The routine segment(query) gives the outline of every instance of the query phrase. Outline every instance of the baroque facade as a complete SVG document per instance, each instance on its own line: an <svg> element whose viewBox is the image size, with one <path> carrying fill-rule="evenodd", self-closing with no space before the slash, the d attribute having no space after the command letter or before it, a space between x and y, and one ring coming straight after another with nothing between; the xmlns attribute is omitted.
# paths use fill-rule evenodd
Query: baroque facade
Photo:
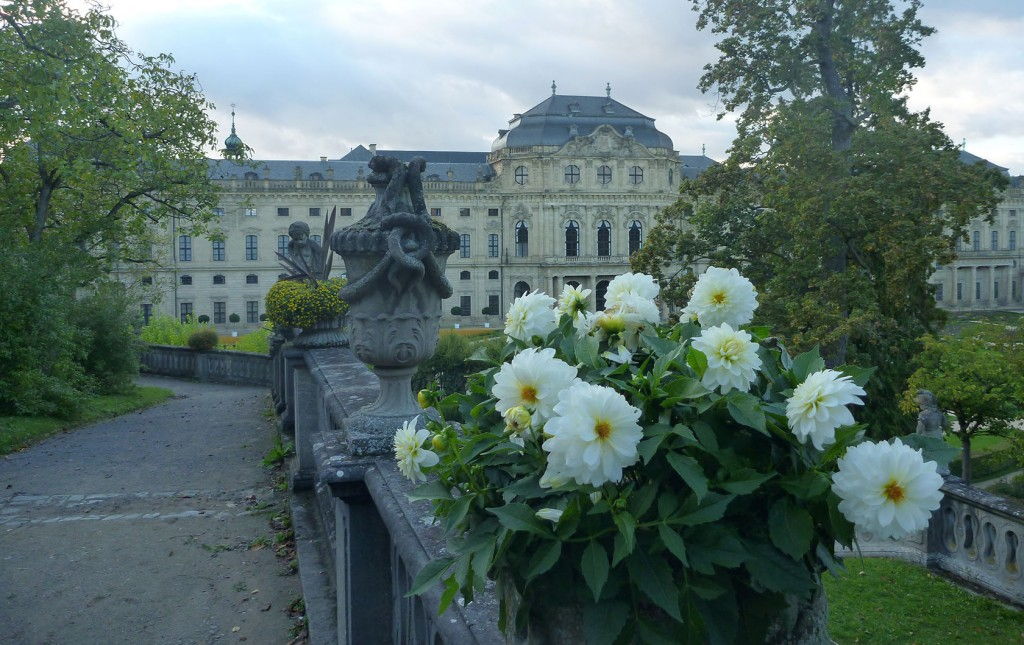
<svg viewBox="0 0 1024 645"><path fill-rule="evenodd" d="M319 161L263 161L210 160L210 177L222 190L213 234L204 239L168 229L161 269L152 275L153 291L161 296L144 305L144 314L159 312L177 317L207 315L222 331L251 329L260 322L265 294L282 272L274 252L286 249L290 223L305 220L317 241L326 216L337 207L336 229L362 218L375 196L366 180L368 160L377 153L408 160L417 155L425 158L424 188L431 213L461 235L461 249L449 259L447 274L455 293L442 304L446 324L500 326L509 301L528 290L542 290L556 296L567 282L595 290L596 306L603 308L603 291L610 279L628 269L629 255L639 249L658 211L675 201L680 177L695 176L714 162L705 156L678 155L669 137L655 128L654 120L611 98L609 89L606 96L552 95L530 110L513 116L507 128L499 130L490 152L377 150L375 145L359 146L338 160L321 157ZM233 129L227 152L243 145ZM343 275L345 265L336 258L334 275Z"/></svg>

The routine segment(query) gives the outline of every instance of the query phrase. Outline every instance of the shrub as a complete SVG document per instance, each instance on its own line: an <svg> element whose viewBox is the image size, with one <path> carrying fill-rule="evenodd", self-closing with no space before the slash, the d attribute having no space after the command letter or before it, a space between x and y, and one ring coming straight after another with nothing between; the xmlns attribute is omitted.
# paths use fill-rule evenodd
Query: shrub
<svg viewBox="0 0 1024 645"><path fill-rule="evenodd" d="M273 329L268 326L264 325L257 330L239 337L236 343L230 348L234 350L265 354L269 353L269 339Z"/></svg>
<svg viewBox="0 0 1024 645"><path fill-rule="evenodd" d="M215 330L207 328L198 330L191 334L188 340L188 346L197 351L205 351L210 350L216 347L219 341L219 337Z"/></svg>
<svg viewBox="0 0 1024 645"><path fill-rule="evenodd" d="M298 281L282 280L272 286L266 297L266 313L268 320L278 326L286 328L309 328L319 322L340 316L347 310L347 304L340 298L339 291L347 282L340 278L334 278L324 281L320 281L315 285Z"/></svg>
<svg viewBox="0 0 1024 645"><path fill-rule="evenodd" d="M231 315L230 313L228 320L232 323L236 323L240 322L240 316L236 313L232 313Z"/></svg>
<svg viewBox="0 0 1024 645"><path fill-rule="evenodd" d="M208 323L210 322L210 318L209 316L204 314L205 315L200 315L197 319L199 323L204 324Z"/></svg>
<svg viewBox="0 0 1024 645"><path fill-rule="evenodd" d="M456 316L461 316L462 312L461 307L457 306L453 306L450 310L451 315Z"/></svg>
<svg viewBox="0 0 1024 645"><path fill-rule="evenodd" d="M1024 474L1020 474L1008 481L998 483L989 487L989 492L1006 497L1012 498L1021 503L1024 503Z"/></svg>
<svg viewBox="0 0 1024 645"><path fill-rule="evenodd" d="M434 355L419 365L413 379L413 390L425 389L430 383L436 383L439 389L445 392L461 392L465 385L467 375L476 370L479 366L471 368L469 358L473 352L473 345L466 337L454 334L442 334L439 339Z"/></svg>
<svg viewBox="0 0 1024 645"><path fill-rule="evenodd" d="M259 315L259 321L262 322L267 321L268 319L267 314L265 313Z"/></svg>
<svg viewBox="0 0 1024 645"><path fill-rule="evenodd" d="M92 378L96 389L104 393L122 392L131 387L133 377L138 373L140 345L136 331L139 321L138 302L120 282L101 282L92 291L74 304L72 318L74 323L88 339L82 363L86 373Z"/></svg>
<svg viewBox="0 0 1024 645"><path fill-rule="evenodd" d="M971 461L972 481L978 481L1004 474L1017 468L1018 462L1012 449L1004 448L978 454L972 454ZM951 473L958 476L962 474L962 459L958 457L949 464Z"/></svg>
<svg viewBox="0 0 1024 645"><path fill-rule="evenodd" d="M195 332L203 328L215 329L211 326L199 323L192 315L183 323L173 317L164 315L155 315L151 319L149 324L143 327L140 334L141 340L147 343L178 346L188 346L188 339Z"/></svg>

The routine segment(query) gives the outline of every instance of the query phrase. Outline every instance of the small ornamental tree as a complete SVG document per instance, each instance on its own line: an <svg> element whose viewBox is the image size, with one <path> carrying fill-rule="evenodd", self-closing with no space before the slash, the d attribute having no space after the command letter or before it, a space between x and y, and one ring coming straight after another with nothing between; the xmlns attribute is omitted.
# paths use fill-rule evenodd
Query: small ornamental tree
<svg viewBox="0 0 1024 645"><path fill-rule="evenodd" d="M237 323L240 322L240 316L236 313L231 313L229 317L229 322L233 323Z"/></svg>
<svg viewBox="0 0 1024 645"><path fill-rule="evenodd" d="M973 438L983 435L1005 435L1015 431L1010 425L1012 421L1022 416L1021 407L1024 402L1024 375L1010 345L1002 341L993 328L973 327L954 337L941 337L928 336L923 339L924 349L918 360L919 367L910 377L901 405L909 412L916 409L914 398L919 389L929 390L936 396L940 409L954 417L957 423L949 429L962 443L962 478L967 482L971 481L971 446Z"/></svg>

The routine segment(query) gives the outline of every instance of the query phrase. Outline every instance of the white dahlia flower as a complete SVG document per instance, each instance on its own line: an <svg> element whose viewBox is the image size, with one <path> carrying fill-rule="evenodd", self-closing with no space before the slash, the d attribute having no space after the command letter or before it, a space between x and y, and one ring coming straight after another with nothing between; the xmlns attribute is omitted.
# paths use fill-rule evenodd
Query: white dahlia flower
<svg viewBox="0 0 1024 645"><path fill-rule="evenodd" d="M555 416L546 423L545 433L550 436L542 446L549 454L549 469L554 480L562 476L572 478L579 484L601 485L607 482L615 482L621 479L623 469L638 461L637 445L642 437L642 430L637 422L641 414L640 410L630 405L624 397L613 389L580 381L560 393L559 400L554 409Z"/></svg>
<svg viewBox="0 0 1024 645"><path fill-rule="evenodd" d="M558 326L556 314L552 307L555 303L555 299L540 291L533 291L515 299L510 306L506 316L505 333L508 337L520 340L529 343L534 336L545 337Z"/></svg>
<svg viewBox="0 0 1024 645"><path fill-rule="evenodd" d="M503 364L496 374L492 393L497 399L496 410L503 414L508 410L520 405L534 412L534 425L539 425L551 417L560 392L571 385L576 380L577 372L576 368L555 357L555 350L551 348L528 348L516 355L510 363Z"/></svg>
<svg viewBox="0 0 1024 645"><path fill-rule="evenodd" d="M566 283L558 299L557 308L558 312L569 316L574 319L588 310L588 305L587 300L591 293L591 289L583 289Z"/></svg>
<svg viewBox="0 0 1024 645"><path fill-rule="evenodd" d="M754 311L757 307L757 293L752 283L734 268L726 269L710 266L697 280L690 299L683 313L695 315L702 326L715 326L725 323L735 328L748 323L752 320Z"/></svg>
<svg viewBox="0 0 1024 645"><path fill-rule="evenodd" d="M944 480L937 472L937 464L933 461L925 461L920 451L905 445L897 438L893 442L863 443L848 449L843 457L838 460L838 471L833 476L832 490L841 498L838 508L848 520L877 537L900 538L927 527L932 512L939 507L942 496L940 489Z"/></svg>
<svg viewBox="0 0 1024 645"><path fill-rule="evenodd" d="M611 280L606 290L605 296L606 306L615 306L624 296L631 295L638 296L644 299L652 301L658 296L660 289L652 276L641 273L624 273Z"/></svg>
<svg viewBox="0 0 1024 645"><path fill-rule="evenodd" d="M724 323L718 326L702 329L701 335L693 340L692 346L703 353L707 359L708 366L702 379L702 384L709 390L719 387L722 395L734 388L746 392L756 377L756 371L760 369L762 362L757 353L758 345L751 340L750 333L735 329Z"/></svg>
<svg viewBox="0 0 1024 645"><path fill-rule="evenodd" d="M538 518L550 521L557 524L563 514L563 511L558 509L544 507L538 510L535 514Z"/></svg>
<svg viewBox="0 0 1024 645"><path fill-rule="evenodd" d="M397 430L394 437L394 450L396 461L401 472L408 478L414 482L425 481L426 477L421 468L436 465L440 459L437 454L424 448L423 445L430 433L424 428L416 429L419 417L413 419L405 421L402 427Z"/></svg>
<svg viewBox="0 0 1024 645"><path fill-rule="evenodd" d="M850 377L834 370L822 370L808 375L804 381L796 387L787 402L786 412L790 427L800 442L807 443L809 439L819 451L835 442L835 431L838 427L854 424L854 418L847 406L853 404L862 405L863 401L860 397L866 395L866 391L854 383Z"/></svg>

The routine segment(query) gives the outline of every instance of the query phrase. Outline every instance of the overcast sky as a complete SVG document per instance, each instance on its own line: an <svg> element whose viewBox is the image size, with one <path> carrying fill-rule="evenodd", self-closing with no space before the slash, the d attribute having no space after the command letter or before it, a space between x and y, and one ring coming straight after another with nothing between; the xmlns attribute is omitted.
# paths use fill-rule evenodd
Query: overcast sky
<svg viewBox="0 0 1024 645"><path fill-rule="evenodd" d="M216 104L221 139L229 133L230 103L237 103L238 132L259 159L337 158L358 144L376 143L384 148L488 151L492 140L512 116L544 100L554 79L560 94L602 95L608 81L614 98L655 119L681 153L698 154L704 144L710 157L721 159L735 132L729 120L716 121L716 97L695 90L702 66L716 58L711 37L695 30L695 14L685 0L433 0L429 1L367 0L107 0L124 40L137 51L173 53L182 69L197 73L207 96ZM954 141L966 140L968 150L1022 175L1024 166L1024 0L925 0L921 18L939 31L923 44L927 63L911 96L914 108L929 107Z"/></svg>

